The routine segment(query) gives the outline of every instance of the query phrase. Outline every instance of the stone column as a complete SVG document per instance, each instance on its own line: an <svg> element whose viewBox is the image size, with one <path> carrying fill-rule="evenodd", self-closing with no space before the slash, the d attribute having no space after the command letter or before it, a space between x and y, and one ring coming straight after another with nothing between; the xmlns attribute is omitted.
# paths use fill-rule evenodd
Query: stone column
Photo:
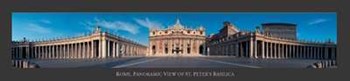
<svg viewBox="0 0 350 81"><path fill-rule="evenodd" d="M19 48L20 47L17 47L15 48L16 52L14 59L15 57L17 59L20 53Z"/></svg>
<svg viewBox="0 0 350 81"><path fill-rule="evenodd" d="M37 46L37 59L41 59L40 55L41 53L41 47L39 46Z"/></svg>
<svg viewBox="0 0 350 81"><path fill-rule="evenodd" d="M254 52L255 54L256 50L254 47L255 43L252 38L249 40L249 49L248 47L249 53L249 58L255 58Z"/></svg>
<svg viewBox="0 0 350 81"><path fill-rule="evenodd" d="M336 50L337 52L336 47L334 47L332 48L333 52L332 53L333 59L336 59Z"/></svg>
<svg viewBox="0 0 350 81"><path fill-rule="evenodd" d="M283 57L285 60L288 56L288 44L283 44L284 49L283 50Z"/></svg>
<svg viewBox="0 0 350 81"><path fill-rule="evenodd" d="M307 57L306 55L307 59L310 59L312 55L313 49L312 51L312 47L308 46L307 47Z"/></svg>
<svg viewBox="0 0 350 81"><path fill-rule="evenodd" d="M303 55L302 55L304 59L306 59L308 54L308 52L307 54L308 50L307 46L302 46L304 47L303 52L304 52Z"/></svg>
<svg viewBox="0 0 350 81"><path fill-rule="evenodd" d="M46 58L51 59L52 55L52 50L53 48L50 44L48 47L48 57Z"/></svg>
<svg viewBox="0 0 350 81"><path fill-rule="evenodd" d="M46 59L46 46L42 46L41 49L42 47L42 54L41 55L42 59Z"/></svg>
<svg viewBox="0 0 350 81"><path fill-rule="evenodd" d="M285 44L281 44L281 56L280 56L283 60L285 57L286 52L285 54L286 49L285 51L286 45Z"/></svg>
<svg viewBox="0 0 350 81"><path fill-rule="evenodd" d="M294 54L293 52L293 54L294 58L298 58L299 50L298 49L298 45L293 45Z"/></svg>
<svg viewBox="0 0 350 81"><path fill-rule="evenodd" d="M63 44L62 47L62 56L63 54L62 58L65 59L66 57L67 52L66 48L66 44Z"/></svg>
<svg viewBox="0 0 350 81"><path fill-rule="evenodd" d="M287 46L287 58L291 58L291 51L292 53L291 49L291 45L289 43Z"/></svg>
<svg viewBox="0 0 350 81"><path fill-rule="evenodd" d="M74 58L76 58L77 60L79 53L79 43L75 43L75 48L74 52L75 52Z"/></svg>
<svg viewBox="0 0 350 81"><path fill-rule="evenodd" d="M90 41L86 41L86 54L85 54L87 59L91 57L91 52Z"/></svg>
<svg viewBox="0 0 350 81"><path fill-rule="evenodd" d="M56 51L56 45L52 45L52 57L50 58L55 59L56 59L56 55L57 51L56 53L57 49Z"/></svg>
<svg viewBox="0 0 350 81"><path fill-rule="evenodd" d="M55 52L54 56L56 60L57 59L59 58L59 50L58 45L54 45L55 49L54 53Z"/></svg>
<svg viewBox="0 0 350 81"><path fill-rule="evenodd" d="M238 50L239 52L239 43L235 43L235 55L233 55L237 57L239 53Z"/></svg>
<svg viewBox="0 0 350 81"><path fill-rule="evenodd" d="M34 51L34 58L37 59L38 58L37 54L38 56L38 47L37 46L33 47L35 48Z"/></svg>
<svg viewBox="0 0 350 81"><path fill-rule="evenodd" d="M34 51L34 59L38 59L38 46L33 47L35 48ZM14 53L15 55L15 50ZM15 48L14 47L14 49L15 49Z"/></svg>
<svg viewBox="0 0 350 81"><path fill-rule="evenodd" d="M120 50L119 46L119 42L117 40L116 47L116 57L119 57Z"/></svg>
<svg viewBox="0 0 350 81"><path fill-rule="evenodd" d="M301 56L300 54L301 58L303 58L304 59L306 54L305 51L305 49L306 51L305 46L301 46Z"/></svg>
<svg viewBox="0 0 350 81"><path fill-rule="evenodd" d="M72 43L70 49L71 47L70 54L70 58L74 58L74 56L75 52L73 51L75 51L74 48L74 43Z"/></svg>
<svg viewBox="0 0 350 81"><path fill-rule="evenodd" d="M64 59L65 57L65 49L64 48L65 44L62 44L61 47L61 59Z"/></svg>
<svg viewBox="0 0 350 81"><path fill-rule="evenodd" d="M314 59L318 59L318 54L319 54L318 50L319 52L318 47L314 47L314 51L315 49L314 54L313 60Z"/></svg>
<svg viewBox="0 0 350 81"><path fill-rule="evenodd" d="M78 44L78 50L77 48L78 52L77 58L79 59L82 58L82 49L83 51L82 47L82 43L80 42L76 44Z"/></svg>
<svg viewBox="0 0 350 81"><path fill-rule="evenodd" d="M280 45L280 49L279 52L280 50L279 54L280 52L279 57L281 60L284 56L284 44L279 44Z"/></svg>
<svg viewBox="0 0 350 81"><path fill-rule="evenodd" d="M284 57L286 60L289 56L289 44L285 44L285 53Z"/></svg>
<svg viewBox="0 0 350 81"><path fill-rule="evenodd" d="M270 43L270 51L269 58L274 58L275 48L274 43Z"/></svg>
<svg viewBox="0 0 350 81"><path fill-rule="evenodd" d="M52 53L51 54L52 50L51 52L51 46L49 44L47 47L47 57L45 58L50 59L52 58L50 58Z"/></svg>
<svg viewBox="0 0 350 81"><path fill-rule="evenodd" d="M310 59L315 59L316 52L316 48L313 46L311 46L312 51L311 53L312 57L311 55Z"/></svg>
<svg viewBox="0 0 350 81"><path fill-rule="evenodd" d="M77 45L76 48L76 53L75 58L79 59L80 58L81 48L81 43L79 42L75 44Z"/></svg>
<svg viewBox="0 0 350 81"><path fill-rule="evenodd" d="M242 47L242 48L243 52L242 50L243 55L241 56L246 57L249 55L247 53L249 52L246 50L250 49L248 47L248 45L249 47L248 42L242 42L242 46L244 45L246 46ZM218 49L220 49L219 47Z"/></svg>
<svg viewBox="0 0 350 81"><path fill-rule="evenodd" d="M78 51L78 47L77 43L74 43L73 46L73 50L74 48L73 52L74 52L73 58L75 58L76 60L78 53L77 49Z"/></svg>
<svg viewBox="0 0 350 81"><path fill-rule="evenodd" d="M315 58L313 59L318 59L319 57L320 52L319 51L319 47L317 45L315 48L315 55L314 53Z"/></svg>
<svg viewBox="0 0 350 81"><path fill-rule="evenodd" d="M317 57L317 59L321 59L322 51L321 47L317 47L318 51L316 55Z"/></svg>
<svg viewBox="0 0 350 81"><path fill-rule="evenodd" d="M42 50L42 54L41 55L42 59L46 59L46 46L42 46L41 48Z"/></svg>
<svg viewBox="0 0 350 81"><path fill-rule="evenodd" d="M277 43L276 42L277 47L275 48L277 49L276 58L278 58L279 59L281 55L280 56L281 52L281 44Z"/></svg>
<svg viewBox="0 0 350 81"><path fill-rule="evenodd" d="M251 40L253 41L253 45L250 46L253 46L253 50L254 48L253 53L253 58L258 58L257 54L258 50L257 52L258 47L257 49L258 44L257 46L257 40L255 39L256 40Z"/></svg>
<svg viewBox="0 0 350 81"><path fill-rule="evenodd" d="M91 49L90 56L90 58L95 58L95 52L94 52L96 48L94 48L94 44L93 40L89 42L91 43L89 45Z"/></svg>
<svg viewBox="0 0 350 81"><path fill-rule="evenodd" d="M307 59L311 59L312 58L313 48L314 47L308 46L307 47L308 50L307 51L308 55L307 53Z"/></svg>
<svg viewBox="0 0 350 81"><path fill-rule="evenodd" d="M87 45L85 45L86 51L85 49L86 54L85 52L85 58L87 59L91 57L90 55L92 54L90 53L91 51L89 43L91 42L88 41L84 43Z"/></svg>
<svg viewBox="0 0 350 81"><path fill-rule="evenodd" d="M36 46L33 46L31 52L32 50L32 59L36 59ZM13 52L12 54L14 54L14 48L13 50L13 47L11 51Z"/></svg>
<svg viewBox="0 0 350 81"><path fill-rule="evenodd" d="M101 58L106 58L106 53L107 55L106 48L107 50L106 45L106 39L102 39L101 44L102 42L101 47L101 49L100 49L102 53L101 53L100 57L101 55Z"/></svg>
<svg viewBox="0 0 350 81"><path fill-rule="evenodd" d="M268 42L267 45L268 45L267 52L267 58L270 58L268 59L273 58L272 56L273 52L273 50L272 43L270 42Z"/></svg>
<svg viewBox="0 0 350 81"><path fill-rule="evenodd" d="M263 58L267 57L265 55L265 46L266 48L265 43L263 40L261 43L261 49L262 47L261 52L261 57Z"/></svg>
<svg viewBox="0 0 350 81"><path fill-rule="evenodd" d="M321 48L325 51L323 51L323 57L322 55L323 59L328 59L328 50L326 46L325 46Z"/></svg>
<svg viewBox="0 0 350 81"><path fill-rule="evenodd" d="M124 51L123 56L128 56L128 45L127 44L123 44L124 46ZM160 53L159 52L159 46L160 45L156 44L156 54Z"/></svg>
<svg viewBox="0 0 350 81"><path fill-rule="evenodd" d="M314 48L312 46L308 46L309 50L308 54L309 53L308 59L312 59L313 57Z"/></svg>
<svg viewBox="0 0 350 81"><path fill-rule="evenodd" d="M49 52L50 46L45 46L45 51L46 55L45 53L45 59L49 59L50 55L50 50Z"/></svg>
<svg viewBox="0 0 350 81"><path fill-rule="evenodd" d="M23 56L25 52L24 51L24 47L20 47L19 51L20 50L19 58L22 59L23 59L24 56Z"/></svg>
<svg viewBox="0 0 350 81"><path fill-rule="evenodd" d="M277 51L277 47L276 43L270 43L272 44L272 48L273 50L271 55L272 57L273 58L274 58L275 60Z"/></svg>
<svg viewBox="0 0 350 81"><path fill-rule="evenodd" d="M129 44L128 47L128 53L127 51L128 56L131 56L132 45ZM160 51L162 51L160 48L159 53L163 53Z"/></svg>
<svg viewBox="0 0 350 81"><path fill-rule="evenodd" d="M270 57L270 53L271 55L270 51L271 53L270 49L271 51L270 44L269 42L266 42L266 52L265 56L266 54L265 58L269 59Z"/></svg>
<svg viewBox="0 0 350 81"><path fill-rule="evenodd" d="M290 45L292 44L288 45L288 58L292 58L292 51L293 53L292 49L292 45Z"/></svg>
<svg viewBox="0 0 350 81"><path fill-rule="evenodd" d="M44 46L44 57L42 58L47 59L48 57L48 46Z"/></svg>
<svg viewBox="0 0 350 81"><path fill-rule="evenodd" d="M297 52L296 56L297 54L297 58L301 58L302 53L302 49L301 51L302 47L299 45L296 47L298 52Z"/></svg>
<svg viewBox="0 0 350 81"><path fill-rule="evenodd" d="M275 58L278 59L279 58L280 50L280 45L277 43L274 44L276 45L275 48L276 48L275 53Z"/></svg>
<svg viewBox="0 0 350 81"><path fill-rule="evenodd" d="M313 48L314 47L308 46L308 53L307 51L308 55L308 59L311 59L312 58Z"/></svg>
<svg viewBox="0 0 350 81"><path fill-rule="evenodd" d="M50 59L54 59L55 50L54 45L51 45L49 50L50 52L50 56L49 57Z"/></svg>
<svg viewBox="0 0 350 81"><path fill-rule="evenodd" d="M70 49L70 58L74 58L74 53L75 55L74 48L74 43L72 43Z"/></svg>
<svg viewBox="0 0 350 81"><path fill-rule="evenodd" d="M293 50L293 46L295 45L290 45L290 50L289 48L290 52L289 51L290 55L289 58L295 58L293 56L293 52L296 52Z"/></svg>
<svg viewBox="0 0 350 81"><path fill-rule="evenodd" d="M90 51L89 42L87 41L83 44L85 44L85 54L84 54L86 59L88 59L90 56Z"/></svg>
<svg viewBox="0 0 350 81"><path fill-rule="evenodd" d="M70 59L74 57L72 57L73 55L73 51L72 53L73 49L73 44L68 44L68 58L70 58Z"/></svg>
<svg viewBox="0 0 350 81"><path fill-rule="evenodd" d="M50 55L50 50L49 52L50 46L46 46L45 48L46 54L45 55L45 59L49 59Z"/></svg>
<svg viewBox="0 0 350 81"><path fill-rule="evenodd" d="M106 50L106 57L109 58L111 54L110 53L110 41L108 40L106 40L106 47L107 45L106 49L103 50Z"/></svg>
<svg viewBox="0 0 350 81"><path fill-rule="evenodd" d="M318 47L318 55L317 53L318 59L322 59L323 51L321 47Z"/></svg>
<svg viewBox="0 0 350 81"><path fill-rule="evenodd" d="M41 53L39 55L40 59L43 59L43 52L44 54L43 50L44 50L42 46L41 45L39 49L41 50L39 52Z"/></svg>
<svg viewBox="0 0 350 81"><path fill-rule="evenodd" d="M56 58L61 59L61 57L62 51L61 53L62 49L61 51L61 45L57 45L57 53L56 51L57 55Z"/></svg>
<svg viewBox="0 0 350 81"><path fill-rule="evenodd" d="M114 41L112 43L113 47L112 45L112 57L115 58L116 57L115 52L115 46L116 48L115 44L116 45Z"/></svg>
<svg viewBox="0 0 350 81"><path fill-rule="evenodd" d="M299 48L299 52L301 52L297 55L299 55L299 58L303 58L304 53L303 46L300 45Z"/></svg>
<svg viewBox="0 0 350 81"><path fill-rule="evenodd" d="M81 55L82 57L80 58L85 59L86 57L86 43L84 42L80 43L82 44L82 51Z"/></svg>
<svg viewBox="0 0 350 81"><path fill-rule="evenodd" d="M70 52L69 46L70 48L70 44L66 44L66 55L65 53L66 57L66 58L70 58L69 55L70 57L70 53L69 50Z"/></svg>

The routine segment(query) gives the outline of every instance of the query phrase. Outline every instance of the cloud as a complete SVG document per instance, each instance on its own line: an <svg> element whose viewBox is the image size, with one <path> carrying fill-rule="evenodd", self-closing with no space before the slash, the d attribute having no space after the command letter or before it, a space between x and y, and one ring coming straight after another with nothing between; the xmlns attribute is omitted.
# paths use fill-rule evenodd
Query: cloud
<svg viewBox="0 0 350 81"><path fill-rule="evenodd" d="M89 22L81 23L86 26L87 26L88 31L89 30L92 30L94 26L96 26L97 25L107 29L109 29L113 31L124 31L128 32L132 34L136 34L140 31L138 29L140 28L136 25L128 22L120 21L109 21L102 19L95 18L95 20L94 20L95 22Z"/></svg>
<svg viewBox="0 0 350 81"><path fill-rule="evenodd" d="M308 25L313 25L322 23L328 21L325 19L316 19L308 23Z"/></svg>
<svg viewBox="0 0 350 81"><path fill-rule="evenodd" d="M41 23L50 24L51 24L51 21L47 20L40 20Z"/></svg>
<svg viewBox="0 0 350 81"><path fill-rule="evenodd" d="M29 23L28 26L27 30L32 32L43 33L51 33L51 30L49 28L41 26L42 25L31 23Z"/></svg>
<svg viewBox="0 0 350 81"><path fill-rule="evenodd" d="M149 20L150 19L146 18L144 19L135 19L136 22L140 25L144 27L146 27L150 29L154 28L158 29L159 28L163 28L162 24L158 22Z"/></svg>

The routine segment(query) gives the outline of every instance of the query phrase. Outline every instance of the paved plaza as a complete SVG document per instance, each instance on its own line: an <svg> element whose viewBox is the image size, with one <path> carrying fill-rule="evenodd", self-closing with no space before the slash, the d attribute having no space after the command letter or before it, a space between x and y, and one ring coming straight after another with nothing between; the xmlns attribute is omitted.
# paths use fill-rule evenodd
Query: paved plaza
<svg viewBox="0 0 350 81"><path fill-rule="evenodd" d="M246 58L224 57L124 57L122 58L117 58L95 59L52 59L42 60L38 59L28 60L31 62L37 64L41 68L305 68L312 64L323 60L316 60L294 59L256 59Z"/></svg>

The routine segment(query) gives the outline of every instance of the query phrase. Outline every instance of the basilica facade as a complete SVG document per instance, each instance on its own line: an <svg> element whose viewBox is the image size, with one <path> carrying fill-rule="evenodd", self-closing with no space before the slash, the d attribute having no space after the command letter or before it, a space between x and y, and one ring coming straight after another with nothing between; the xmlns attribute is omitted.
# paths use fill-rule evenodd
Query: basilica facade
<svg viewBox="0 0 350 81"><path fill-rule="evenodd" d="M205 54L205 39L206 39L205 35L205 31L204 27L200 26L195 29L191 29L181 24L179 19L177 19L174 25L171 26L166 29L151 29L149 33L149 49L147 56L201 56Z"/></svg>

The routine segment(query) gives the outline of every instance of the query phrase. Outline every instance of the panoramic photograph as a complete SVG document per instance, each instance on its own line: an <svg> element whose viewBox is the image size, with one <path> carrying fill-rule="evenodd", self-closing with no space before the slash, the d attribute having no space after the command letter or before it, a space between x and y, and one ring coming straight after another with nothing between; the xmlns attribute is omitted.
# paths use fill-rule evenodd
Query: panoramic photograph
<svg viewBox="0 0 350 81"><path fill-rule="evenodd" d="M12 28L11 55L11 60L13 68L110 68L215 68L337 68L337 16L336 12L12 12L11 24Z"/></svg>

